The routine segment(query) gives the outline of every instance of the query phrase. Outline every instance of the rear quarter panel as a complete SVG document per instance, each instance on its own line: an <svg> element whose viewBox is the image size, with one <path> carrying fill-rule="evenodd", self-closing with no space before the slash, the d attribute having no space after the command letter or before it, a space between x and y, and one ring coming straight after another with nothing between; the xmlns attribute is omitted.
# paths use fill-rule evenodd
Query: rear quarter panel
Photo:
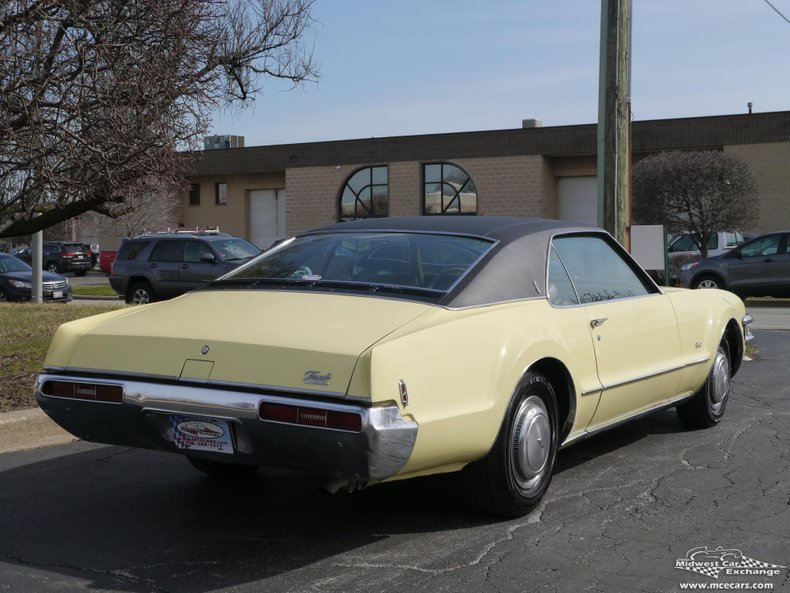
<svg viewBox="0 0 790 593"><path fill-rule="evenodd" d="M436 309L402 328L374 346L363 358L369 358L369 383L373 401L399 401L399 383L402 379L408 387L409 402L402 410L420 425L412 456L400 476L452 470L485 455L494 443L516 384L533 363L544 358L556 359L566 366L574 380L572 397L576 400L575 422L571 434L586 427L597 405L598 382L590 333L583 308L553 309L544 299L465 310ZM593 396L579 397L584 391L593 391ZM366 382L352 383L360 388Z"/></svg>

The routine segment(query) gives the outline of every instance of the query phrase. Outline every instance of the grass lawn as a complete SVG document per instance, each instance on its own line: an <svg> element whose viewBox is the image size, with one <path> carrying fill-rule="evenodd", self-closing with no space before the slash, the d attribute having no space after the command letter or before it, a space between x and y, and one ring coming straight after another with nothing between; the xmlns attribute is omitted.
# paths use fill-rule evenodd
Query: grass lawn
<svg viewBox="0 0 790 593"><path fill-rule="evenodd" d="M125 306L120 301L118 306L99 305L23 304L0 304L0 413L37 405L32 395L36 376L42 369L43 362L52 337L58 326L65 322L105 312Z"/></svg>
<svg viewBox="0 0 790 593"><path fill-rule="evenodd" d="M73 297L84 296L105 296L118 297L118 294L108 285L72 285Z"/></svg>

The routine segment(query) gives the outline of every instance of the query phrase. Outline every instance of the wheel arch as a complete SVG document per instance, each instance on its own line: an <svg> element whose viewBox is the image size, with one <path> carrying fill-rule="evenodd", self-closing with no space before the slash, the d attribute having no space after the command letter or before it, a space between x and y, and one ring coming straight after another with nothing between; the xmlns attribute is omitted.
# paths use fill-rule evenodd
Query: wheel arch
<svg viewBox="0 0 790 593"><path fill-rule="evenodd" d="M734 319L730 319L725 328L723 335L727 340L729 348L731 376L735 375L740 367L744 353L744 340L740 324Z"/></svg>
<svg viewBox="0 0 790 593"><path fill-rule="evenodd" d="M543 358L530 365L526 372L538 373L546 377L551 384L556 396L558 409L558 443L562 443L571 431L576 416L576 391L572 377L567 367L559 360L555 358Z"/></svg>
<svg viewBox="0 0 790 593"><path fill-rule="evenodd" d="M707 277L712 277L717 280L720 284L720 288L727 290L727 283L722 274L715 271L706 270L699 273L693 277L690 283L690 287L694 287L702 278Z"/></svg>

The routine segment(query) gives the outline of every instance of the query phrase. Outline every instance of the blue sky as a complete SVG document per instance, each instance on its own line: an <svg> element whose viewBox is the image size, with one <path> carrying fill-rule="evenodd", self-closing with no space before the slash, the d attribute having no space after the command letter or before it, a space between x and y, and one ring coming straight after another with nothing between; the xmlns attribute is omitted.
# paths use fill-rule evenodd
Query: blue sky
<svg viewBox="0 0 790 593"><path fill-rule="evenodd" d="M315 0L316 25L310 36L321 71L320 81L290 90L282 83L270 82L251 108L217 113L212 133L245 135L246 146L462 131L518 128L524 118L540 118L545 126L593 123L597 120L600 0ZM790 25L763 0L633 0L632 111L636 120L744 113L752 100L755 112L790 110ZM790 0L770 0L773 5L790 19Z"/></svg>

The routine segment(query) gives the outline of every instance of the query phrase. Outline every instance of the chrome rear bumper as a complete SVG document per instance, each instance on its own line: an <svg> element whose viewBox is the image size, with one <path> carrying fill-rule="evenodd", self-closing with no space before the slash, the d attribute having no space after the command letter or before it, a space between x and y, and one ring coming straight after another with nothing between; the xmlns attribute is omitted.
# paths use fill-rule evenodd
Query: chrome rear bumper
<svg viewBox="0 0 790 593"><path fill-rule="evenodd" d="M292 467L298 468L339 483L379 481L394 475L403 467L412 452L418 429L416 422L403 418L397 405L366 406L358 403L332 402L288 396L214 388L209 386L160 383L82 375L40 374L36 383L35 396L41 408L61 427L83 440L186 454L231 463ZM185 450L176 447L171 415L226 419L231 426L235 452L231 455L213 452ZM360 432L261 420L257 412L262 402L314 408L333 411L358 413L362 420ZM108 403L47 395L42 394L42 386L48 381L118 385L123 389L122 403Z"/></svg>

